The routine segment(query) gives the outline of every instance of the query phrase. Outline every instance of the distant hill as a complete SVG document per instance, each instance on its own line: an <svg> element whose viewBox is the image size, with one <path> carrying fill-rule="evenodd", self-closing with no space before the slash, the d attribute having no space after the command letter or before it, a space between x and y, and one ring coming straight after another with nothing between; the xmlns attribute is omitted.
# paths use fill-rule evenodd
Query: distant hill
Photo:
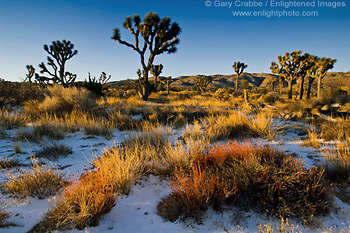
<svg viewBox="0 0 350 233"><path fill-rule="evenodd" d="M341 87L345 90L350 91L350 77L349 73L341 72L329 72L326 76L323 81L323 86L327 89L331 87ZM243 80L248 80L250 87L260 87L265 88L271 79L277 76L275 75L264 73L243 73L240 77L239 82L239 86ZM227 75L223 75L217 74L215 75L208 75L209 78L210 76L213 80L212 84L208 87L214 89L221 88L225 86L235 88L236 76L235 74ZM178 89L191 89L195 85L197 78L202 75L195 75L193 76L181 76L174 78L171 87ZM108 83L109 85L121 87L127 85L132 85L135 80L127 79L128 80L117 81ZM314 80L313 86L317 84L317 80ZM305 81L307 84L307 79Z"/></svg>

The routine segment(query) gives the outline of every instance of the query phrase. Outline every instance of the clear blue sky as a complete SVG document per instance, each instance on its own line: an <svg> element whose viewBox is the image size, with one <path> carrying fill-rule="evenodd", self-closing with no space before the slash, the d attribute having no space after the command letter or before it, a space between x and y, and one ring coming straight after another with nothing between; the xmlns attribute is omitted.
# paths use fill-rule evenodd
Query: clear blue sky
<svg viewBox="0 0 350 233"><path fill-rule="evenodd" d="M339 59L332 71L350 71L350 13L350 1L340 0L327 0L331 3L339 3L341 6L320 7L315 0L316 7L286 7L287 0L255 0L264 6L258 7L237 6L249 0L229 1L231 7L218 7L227 1L185 0L170 1L152 0L148 1L142 0L121 1L117 0L0 0L0 78L13 81L19 81L25 77L27 64L31 64L39 71L38 64L46 60L47 55L43 48L43 44L50 44L54 40L70 40L80 53L67 62L67 70L78 75L78 80L84 80L89 72L94 76L99 76L102 71L112 75L113 81L129 78L136 78L136 70L141 68L139 57L136 52L112 40L113 28L120 28L122 38L129 41L132 39L129 32L121 26L126 16L138 14L143 18L146 13L152 11L158 13L160 17L169 16L174 22L178 22L182 30L178 52L170 55L164 54L157 57L155 63L164 65L163 75L176 77L181 75L212 74L233 74L233 61L241 61L248 64L247 72L270 72L270 62L276 60L276 56L288 51L299 50L317 55ZM294 16L278 17L234 17L232 11L258 11L263 14L270 10L289 11L318 11L318 17L298 17ZM312 0L298 0L298 2L312 3ZM277 3L285 5L277 7Z"/></svg>

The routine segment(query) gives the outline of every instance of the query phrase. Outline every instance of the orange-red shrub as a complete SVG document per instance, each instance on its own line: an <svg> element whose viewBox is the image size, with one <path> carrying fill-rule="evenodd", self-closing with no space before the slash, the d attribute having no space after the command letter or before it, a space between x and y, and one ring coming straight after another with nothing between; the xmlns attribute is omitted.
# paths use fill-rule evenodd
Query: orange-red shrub
<svg viewBox="0 0 350 233"><path fill-rule="evenodd" d="M323 175L324 171L317 168L305 169L302 161L287 156L273 148L254 144L250 142L229 142L214 146L208 152L197 155L191 168L187 170L181 169L176 170L171 180L171 186L172 190L171 197L163 201L169 208L162 208L162 201L158 207L158 210L169 211L173 208L178 212L178 216L195 216L212 205L217 206L223 203L253 208L265 213L280 217L298 217L308 223L312 220L313 216L327 213L331 204L328 195L328 187L323 181ZM160 212L161 217L169 215Z"/></svg>

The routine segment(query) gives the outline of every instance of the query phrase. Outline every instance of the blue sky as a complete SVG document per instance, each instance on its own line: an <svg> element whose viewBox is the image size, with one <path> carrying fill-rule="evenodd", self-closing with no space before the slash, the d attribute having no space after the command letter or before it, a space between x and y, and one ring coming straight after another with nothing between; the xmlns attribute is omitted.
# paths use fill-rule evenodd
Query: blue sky
<svg viewBox="0 0 350 233"><path fill-rule="evenodd" d="M133 39L129 32L121 26L128 15L138 14L143 18L148 11L157 12L161 18L167 16L179 24L182 30L178 52L170 55L164 54L157 57L155 63L164 65L163 75L176 77L181 75L212 74L233 74L232 64L237 60L248 64L247 73L270 72L270 62L276 60L277 55L298 49L315 55L334 58L338 60L333 71L350 71L350 29L350 2L343 0L328 0L327 2L345 3L345 6L327 7L319 7L315 0L316 7L275 7L270 4L290 2L286 0L255 0L262 3L263 7L249 7L237 6L249 0L235 0L226 2L232 3L231 8L216 6L221 4L225 5L226 1L211 1L212 5L208 7L205 0L186 1L136 0L128 1L110 0L37 0L33 1L23 0L0 0L0 78L13 81L19 81L25 77L27 64L31 64L39 71L38 64L46 61L47 54L43 49L43 44L50 44L54 40L70 40L80 53L67 62L67 70L78 75L78 80L86 79L89 71L93 76L99 76L102 71L112 75L113 81L136 77L136 70L141 68L138 54L131 49L119 44L111 39L115 27L120 28L122 38L129 41ZM272 10L287 11L318 11L318 17L250 17L244 16L234 17L232 11L268 11ZM297 0L301 2L314 2L311 0Z"/></svg>

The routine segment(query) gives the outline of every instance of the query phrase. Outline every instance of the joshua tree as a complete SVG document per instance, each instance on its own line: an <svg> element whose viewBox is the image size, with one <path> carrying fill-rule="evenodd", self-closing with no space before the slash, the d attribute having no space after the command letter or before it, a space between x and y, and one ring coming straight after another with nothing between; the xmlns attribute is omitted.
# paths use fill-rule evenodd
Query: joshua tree
<svg viewBox="0 0 350 233"><path fill-rule="evenodd" d="M320 98L321 96L321 90L322 80L326 75L328 71L329 70L333 68L335 63L338 60L329 58L321 57L323 58L316 58L314 66L310 69L309 68L308 74L310 77L318 80L317 91L317 98Z"/></svg>
<svg viewBox="0 0 350 233"><path fill-rule="evenodd" d="M76 79L76 75L65 71L66 66L66 62L78 53L78 51L74 49L74 45L69 41L63 40L62 42L57 40L52 42L52 45L49 46L45 44L44 49L50 56L47 57L48 62L47 64L54 70L50 72L43 62L39 66L41 69L40 73L42 74L47 73L50 77L36 75L36 80L40 83L47 83L51 81L53 83L57 83L62 85L66 87L73 83Z"/></svg>
<svg viewBox="0 0 350 233"><path fill-rule="evenodd" d="M103 87L111 78L111 76L110 74L107 78L107 74L104 72L102 72L99 79L99 83L102 84Z"/></svg>
<svg viewBox="0 0 350 233"><path fill-rule="evenodd" d="M147 100L151 91L151 85L148 78L149 72L156 56L167 52L168 54L175 53L177 49L176 46L179 42L178 35L180 34L181 30L177 23L172 23L169 17L165 17L161 20L157 14L149 11L146 15L142 23L139 15L128 16L123 24L124 28L128 29L135 38L134 44L125 41L121 39L119 28L114 28L114 32L112 39L119 42L119 43L131 48L137 52L140 56L142 68L142 80L140 94L144 100Z"/></svg>
<svg viewBox="0 0 350 233"><path fill-rule="evenodd" d="M161 73L162 73L163 65L161 64L159 65L152 65L150 71L153 76L154 74L155 79L154 84L154 91L157 92L158 90L158 78Z"/></svg>
<svg viewBox="0 0 350 233"><path fill-rule="evenodd" d="M293 83L297 78L302 76L303 74L305 77L305 72L308 68L308 62L307 58L309 55L307 54L301 55L302 51L300 50L298 51L288 52L282 57L280 54L277 58L279 64L272 62L270 68L272 72L281 76L288 82L289 91L288 92L288 99L292 99L292 87Z"/></svg>
<svg viewBox="0 0 350 233"><path fill-rule="evenodd" d="M160 82L164 84L165 85L167 90L167 94L169 95L170 87L171 82L172 84L172 77L170 76L166 77L167 78L163 77L160 77Z"/></svg>
<svg viewBox="0 0 350 233"><path fill-rule="evenodd" d="M201 91L201 92L205 92L208 85L212 83L212 78L207 76L202 75L198 77L196 82L195 87Z"/></svg>
<svg viewBox="0 0 350 233"><path fill-rule="evenodd" d="M299 98L301 100L302 100L304 91L304 84L305 76L307 76L307 72L315 65L315 61L316 57L314 55L308 54L307 53L303 55L302 56L301 58L304 65L304 66L301 70L300 75L299 73L300 81ZM310 87L311 89L311 86Z"/></svg>
<svg viewBox="0 0 350 233"><path fill-rule="evenodd" d="M32 79L35 73L35 68L31 65L26 65L27 71L28 69L28 74L26 74L26 79L23 81L27 81L31 83L32 81Z"/></svg>
<svg viewBox="0 0 350 233"><path fill-rule="evenodd" d="M233 67L233 68L237 75L236 78L236 92L238 89L238 81L239 77L247 67L247 65L238 61L239 62L234 62Z"/></svg>

